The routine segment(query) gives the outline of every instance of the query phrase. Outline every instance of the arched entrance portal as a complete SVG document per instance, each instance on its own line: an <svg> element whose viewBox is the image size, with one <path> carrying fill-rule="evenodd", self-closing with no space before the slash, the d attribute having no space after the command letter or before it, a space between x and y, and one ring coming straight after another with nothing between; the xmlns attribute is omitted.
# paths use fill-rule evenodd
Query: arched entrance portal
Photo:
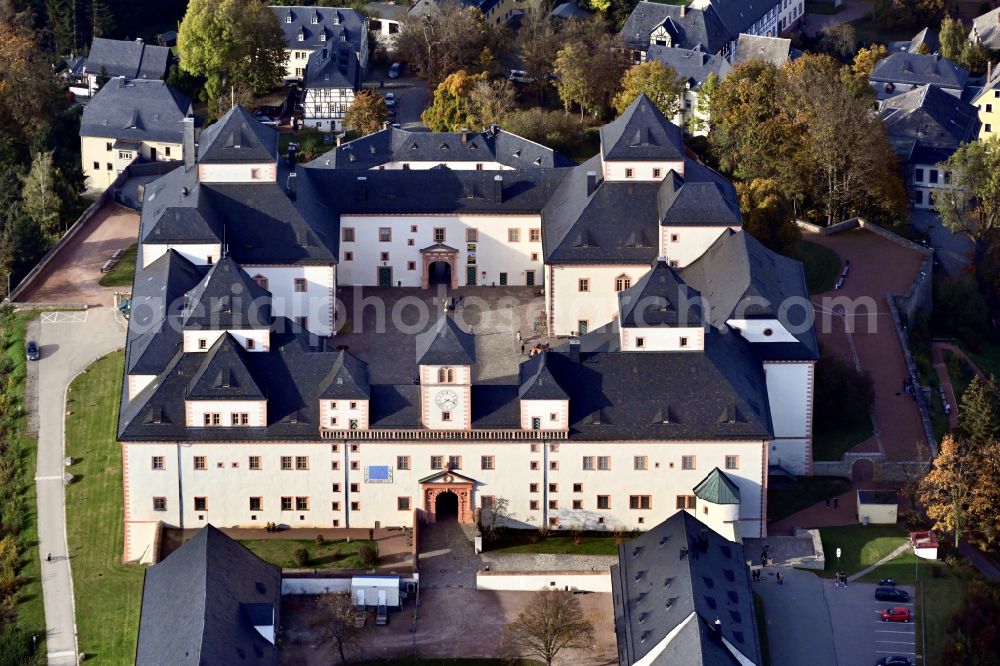
<svg viewBox="0 0 1000 666"><path fill-rule="evenodd" d="M854 483L870 481L874 478L875 466L873 461L869 459L859 459L854 462L851 467L852 479Z"/></svg>
<svg viewBox="0 0 1000 666"><path fill-rule="evenodd" d="M435 287L438 285L444 285L447 287L452 287L452 268L450 263L445 261L435 261L428 266L428 283L429 287Z"/></svg>
<svg viewBox="0 0 1000 666"><path fill-rule="evenodd" d="M448 491L438 494L435 500L435 517L437 522L454 521L458 520L459 506L459 501L457 495L453 492Z"/></svg>

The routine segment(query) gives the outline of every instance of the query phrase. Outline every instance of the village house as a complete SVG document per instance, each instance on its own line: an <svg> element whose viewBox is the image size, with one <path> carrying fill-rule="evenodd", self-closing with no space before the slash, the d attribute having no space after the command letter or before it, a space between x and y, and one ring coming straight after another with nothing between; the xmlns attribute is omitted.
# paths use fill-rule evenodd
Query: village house
<svg viewBox="0 0 1000 666"><path fill-rule="evenodd" d="M923 54L899 51L893 53L877 62L869 77L869 84L874 91L877 100L884 100L926 85L938 88L948 94L961 99L969 79L969 74L967 70L937 54Z"/></svg>
<svg viewBox="0 0 1000 666"><path fill-rule="evenodd" d="M367 18L356 10L348 8L301 6L270 6L280 24L286 43L286 80L301 80L305 77L307 65L312 54L326 48L329 54L348 49L356 63L351 67L363 77L367 70L369 56Z"/></svg>
<svg viewBox="0 0 1000 666"><path fill-rule="evenodd" d="M130 40L115 40L97 37L93 40L88 56L70 61L68 72L70 91L80 97L91 97L109 78L120 77L131 79L165 80L175 59L170 49L164 46L146 44L142 39Z"/></svg>

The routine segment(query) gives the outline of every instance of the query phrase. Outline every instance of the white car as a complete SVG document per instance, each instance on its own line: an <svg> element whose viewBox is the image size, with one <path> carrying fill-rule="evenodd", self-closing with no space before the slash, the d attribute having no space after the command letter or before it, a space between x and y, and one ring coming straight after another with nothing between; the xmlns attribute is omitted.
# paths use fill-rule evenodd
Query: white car
<svg viewBox="0 0 1000 666"><path fill-rule="evenodd" d="M394 92L390 92L385 94L384 99L387 107L391 107L396 104L396 100Z"/></svg>
<svg viewBox="0 0 1000 666"><path fill-rule="evenodd" d="M391 66L388 72L388 77L394 79L399 77L401 67L401 63L395 61Z"/></svg>
<svg viewBox="0 0 1000 666"><path fill-rule="evenodd" d="M532 83L536 81L536 79L529 76L527 72L523 70L510 70L509 80L520 83Z"/></svg>
<svg viewBox="0 0 1000 666"><path fill-rule="evenodd" d="M262 125L274 127L279 125L279 121L269 116L263 115L265 116L259 116L256 118Z"/></svg>

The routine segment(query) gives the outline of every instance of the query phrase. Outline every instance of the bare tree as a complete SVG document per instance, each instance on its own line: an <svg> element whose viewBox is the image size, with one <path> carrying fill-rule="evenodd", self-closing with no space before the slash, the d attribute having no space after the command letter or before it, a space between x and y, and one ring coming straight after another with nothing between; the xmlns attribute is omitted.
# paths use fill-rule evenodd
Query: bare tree
<svg viewBox="0 0 1000 666"><path fill-rule="evenodd" d="M350 592L344 592L326 594L320 601L321 612L315 626L317 630L335 643L342 664L347 665L345 651L360 644L360 629L355 623L356 613Z"/></svg>
<svg viewBox="0 0 1000 666"><path fill-rule="evenodd" d="M496 540L500 531L504 526L505 521L513 515L510 510L510 502L507 498L499 497L495 497L488 506L484 506L480 512L479 525L480 531L488 543Z"/></svg>
<svg viewBox="0 0 1000 666"><path fill-rule="evenodd" d="M512 83L506 79L501 78L491 81L484 79L477 81L470 93L470 103L474 116L483 127L501 123L504 117L514 110L516 103L516 91Z"/></svg>
<svg viewBox="0 0 1000 666"><path fill-rule="evenodd" d="M506 641L523 656L541 658L549 666L562 650L568 648L592 648L594 629L592 623L588 621L577 598L569 591L545 589L538 592L532 601L507 628Z"/></svg>

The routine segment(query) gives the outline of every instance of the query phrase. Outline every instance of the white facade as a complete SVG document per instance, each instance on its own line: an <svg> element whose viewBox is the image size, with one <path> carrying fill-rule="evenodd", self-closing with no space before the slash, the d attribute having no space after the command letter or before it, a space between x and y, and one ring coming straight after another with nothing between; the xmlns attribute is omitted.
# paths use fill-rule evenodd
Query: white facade
<svg viewBox="0 0 1000 666"><path fill-rule="evenodd" d="M776 465L796 475L812 474L812 419L814 395L814 362L764 362L764 368L774 436L769 456L771 465Z"/></svg>
<svg viewBox="0 0 1000 666"><path fill-rule="evenodd" d="M160 244L142 243L140 247L141 265L145 268L172 249L195 265L210 265L221 257L221 244L217 243L197 244Z"/></svg>
<svg viewBox="0 0 1000 666"><path fill-rule="evenodd" d="M672 267L683 268L702 256L707 249L727 230L739 231L739 227L712 226L700 227L684 226L680 227L664 226L661 229L661 248L660 255L666 257Z"/></svg>
<svg viewBox="0 0 1000 666"><path fill-rule="evenodd" d="M335 310L334 295L337 277L335 265L278 266L247 265L242 266L246 272L271 293L272 314L277 317L285 317L304 326L309 331L320 336L332 336L335 332Z"/></svg>
<svg viewBox="0 0 1000 666"><path fill-rule="evenodd" d="M198 165L200 183L237 183L276 182L277 171L275 162L264 162L260 163L202 163Z"/></svg>
<svg viewBox="0 0 1000 666"><path fill-rule="evenodd" d="M649 265L562 265L547 267L549 280L546 281L546 302L550 311L550 334L558 336L574 335L593 330L612 321L618 313L618 305L619 279L628 279L628 286L634 284L650 270Z"/></svg>
<svg viewBox="0 0 1000 666"><path fill-rule="evenodd" d="M651 182L662 181L670 171L674 171L683 178L684 172L684 163L671 161L645 161L641 162L631 161L627 162L621 161L605 161L603 163L603 171L604 179L608 181L644 181Z"/></svg>
<svg viewBox="0 0 1000 666"><path fill-rule="evenodd" d="M194 428L209 427L216 428L239 427L265 427L267 422L266 410L266 400L187 400L185 406L187 427Z"/></svg>
<svg viewBox="0 0 1000 666"><path fill-rule="evenodd" d="M802 18L804 14L804 0L781 0L778 6L779 10L777 26L778 34L784 33L799 22Z"/></svg>
<svg viewBox="0 0 1000 666"><path fill-rule="evenodd" d="M88 189L107 189L128 165L140 158L150 161L175 161L183 158L183 144L148 141L130 141L122 142L112 138L85 136L81 136L81 165L85 176Z"/></svg>
<svg viewBox="0 0 1000 666"><path fill-rule="evenodd" d="M343 121L347 111L353 102L355 95L353 88L329 88L311 87L306 90L303 108L304 112L304 125L318 129L340 132L344 130Z"/></svg>

